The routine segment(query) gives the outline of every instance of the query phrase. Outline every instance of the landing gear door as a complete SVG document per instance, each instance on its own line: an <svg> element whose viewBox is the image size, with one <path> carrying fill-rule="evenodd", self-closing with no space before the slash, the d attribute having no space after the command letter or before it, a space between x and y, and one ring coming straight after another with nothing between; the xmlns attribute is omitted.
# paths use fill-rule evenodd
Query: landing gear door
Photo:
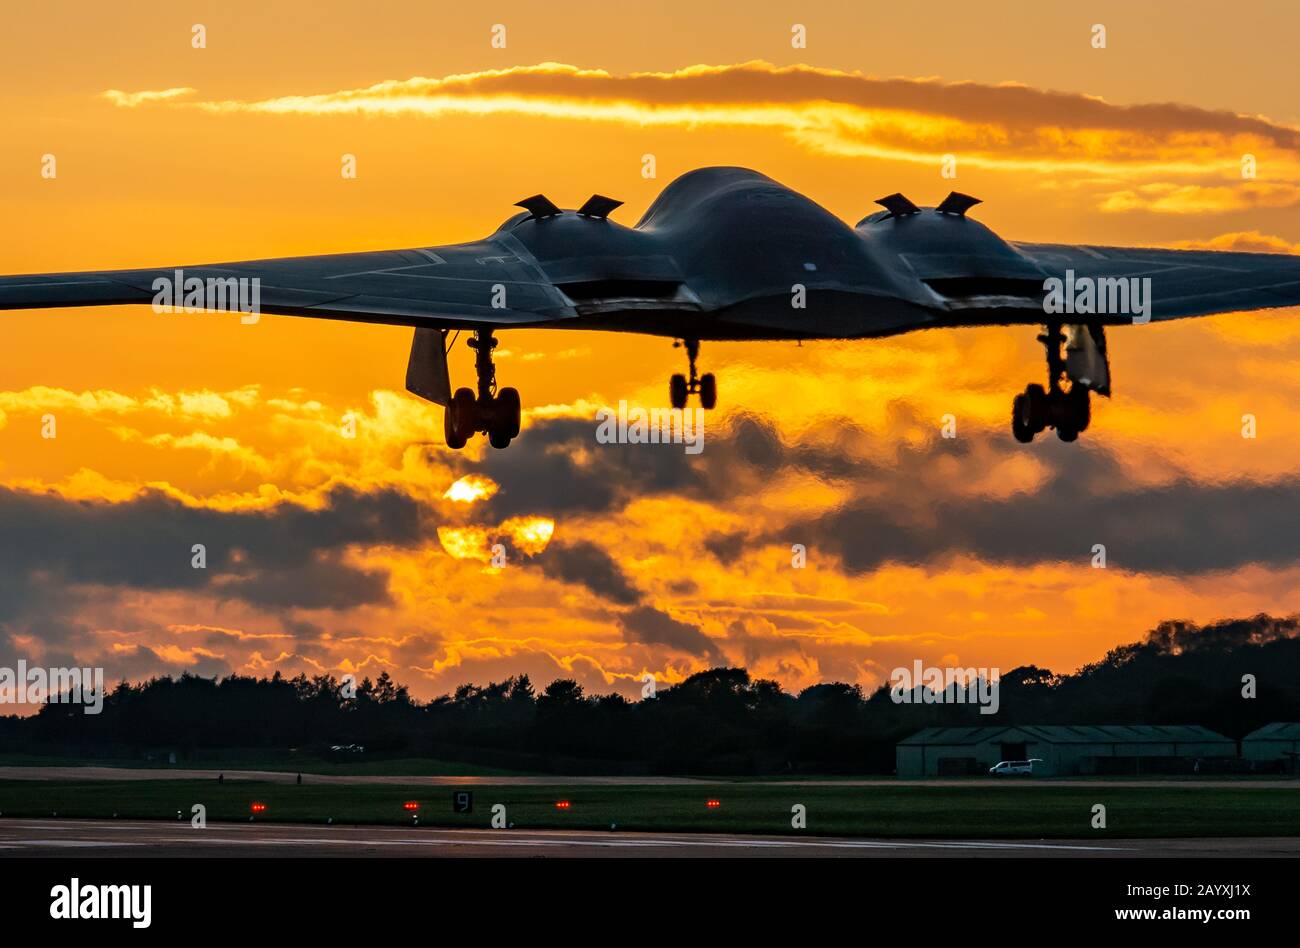
<svg viewBox="0 0 1300 948"><path fill-rule="evenodd" d="M1110 374L1103 326L1089 326L1085 324L1072 324L1065 327L1066 374L1072 383L1081 385L1104 396L1110 396Z"/></svg>
<svg viewBox="0 0 1300 948"><path fill-rule="evenodd" d="M406 387L409 392L444 407L450 406L451 394L445 342L446 330L426 328L417 328L414 333L406 377Z"/></svg>

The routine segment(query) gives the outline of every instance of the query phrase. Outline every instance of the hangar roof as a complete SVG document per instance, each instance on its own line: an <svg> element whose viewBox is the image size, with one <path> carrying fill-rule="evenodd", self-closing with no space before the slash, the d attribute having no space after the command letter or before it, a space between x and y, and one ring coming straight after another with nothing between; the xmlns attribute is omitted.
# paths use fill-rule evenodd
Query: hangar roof
<svg viewBox="0 0 1300 948"><path fill-rule="evenodd" d="M1235 742L1204 727L1193 725L1021 725L988 727L938 727L926 728L899 743L906 745L969 745L1002 738L1010 740L1029 738L1048 743L1144 743ZM1300 725L1286 725L1299 729Z"/></svg>
<svg viewBox="0 0 1300 948"><path fill-rule="evenodd" d="M1244 737L1243 741L1264 740L1289 741L1300 740L1300 723L1275 722L1264 726Z"/></svg>

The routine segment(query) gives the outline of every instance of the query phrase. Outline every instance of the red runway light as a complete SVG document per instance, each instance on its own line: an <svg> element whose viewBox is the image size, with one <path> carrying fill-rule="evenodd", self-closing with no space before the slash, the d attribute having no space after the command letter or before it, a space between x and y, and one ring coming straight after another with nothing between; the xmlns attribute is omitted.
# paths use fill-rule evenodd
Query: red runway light
<svg viewBox="0 0 1300 948"><path fill-rule="evenodd" d="M711 808L717 808L721 806L720 800L714 799L709 799L706 803L706 807Z"/></svg>
<svg viewBox="0 0 1300 948"><path fill-rule="evenodd" d="M408 811L415 811L419 809L420 803L413 801L408 801L403 804L403 808Z"/></svg>
<svg viewBox="0 0 1300 948"><path fill-rule="evenodd" d="M567 810L571 807L570 801L566 800L562 800L555 803L555 807L558 809Z"/></svg>
<svg viewBox="0 0 1300 948"><path fill-rule="evenodd" d="M266 811L266 804L259 802L255 802L251 804L251 811L254 813L260 813Z"/></svg>

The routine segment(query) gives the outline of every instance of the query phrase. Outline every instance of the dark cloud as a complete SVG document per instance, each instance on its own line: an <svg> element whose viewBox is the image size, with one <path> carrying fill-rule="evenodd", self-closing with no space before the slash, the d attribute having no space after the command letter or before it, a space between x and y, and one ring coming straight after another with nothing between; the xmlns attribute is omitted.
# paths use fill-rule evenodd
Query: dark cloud
<svg viewBox="0 0 1300 948"><path fill-rule="evenodd" d="M587 541L567 542L552 542L543 553L534 559L545 575L566 582L582 585L606 600L621 605L632 605L641 601L641 595L614 559L600 547Z"/></svg>
<svg viewBox="0 0 1300 948"><path fill-rule="evenodd" d="M484 518L499 520L524 514L548 516L612 514L639 497L673 495L721 503L739 496L756 496L772 474L787 468L826 478L871 478L875 473L874 465L849 448L853 440L864 436L857 427L839 418L791 442L785 441L772 419L741 412L706 427L702 453L688 456L679 444L602 444L595 441L596 419L542 419L507 451L491 452L481 463L463 462L463 469L487 475L502 489L482 506Z"/></svg>
<svg viewBox="0 0 1300 948"><path fill-rule="evenodd" d="M900 452L888 484L823 515L793 523L763 542L788 542L792 536L814 550L836 553L852 573L872 570L887 562L924 563L966 552L985 561L1028 565L1049 560L1090 564L1094 544L1105 545L1108 566L1151 573L1192 574L1232 569L1255 562L1277 567L1300 561L1300 507L1294 502L1300 485L1292 479L1273 483L1242 481L1201 483L1185 479L1158 486L1133 485L1113 456L1096 444L1063 445L1052 439L1030 448L1018 446L1002 433L976 432L967 439L981 442L979 451L945 444L939 439ZM919 475L943 453L964 463L971 479L984 473L973 468L1030 449L1050 472L1038 489L1001 498L945 492L917 498L917 490L931 489Z"/></svg>
<svg viewBox="0 0 1300 948"><path fill-rule="evenodd" d="M257 512L226 512L189 506L154 490L120 503L69 500L54 493L29 493L0 487L0 664L34 656L15 636L33 636L40 641L40 661L47 665L105 664L111 677L136 679L188 670L204 675L230 673L225 660L199 655L188 664L169 661L145 645L104 654L92 628L77 618L125 590L196 592L281 612L296 608L345 608L388 601L387 575L350 566L344 559L347 546L354 543L412 544L423 541L422 512L415 501L395 492L362 493L346 489L335 489L318 510L287 503ZM203 637L211 648L227 647L229 638L215 629ZM151 625L131 630L165 642L168 630ZM194 569L192 546L206 546L207 569ZM286 622L292 636L311 636L312 625Z"/></svg>
<svg viewBox="0 0 1300 948"><path fill-rule="evenodd" d="M680 445L636 445L602 444L596 441L597 421L591 420L568 418L544 420L529 427L527 434L506 451L488 453L482 464L471 467L496 481L502 489L484 504L485 516L498 519L525 514L556 516L564 514L595 514L620 509L632 496L697 491L704 485L704 466L697 457L687 456Z"/></svg>
<svg viewBox="0 0 1300 948"><path fill-rule="evenodd" d="M661 645L690 654L722 661L724 656L710 638L696 626L676 619L650 604L640 590L636 588L615 560L601 547L586 541L554 542L541 554L533 560L547 576L584 587L613 605L633 607L617 614L617 621L626 640L651 645Z"/></svg>
<svg viewBox="0 0 1300 948"><path fill-rule="evenodd" d="M663 611L651 606L640 606L620 615L619 620L626 636L630 640L649 645L662 645L716 662L725 661L724 657L712 640L695 626L675 619Z"/></svg>
<svg viewBox="0 0 1300 948"><path fill-rule="evenodd" d="M260 606L338 608L387 600L385 576L344 564L342 555L350 544L414 545L425 538L420 507L415 500L395 491L364 493L337 487L318 510L286 502L265 510L228 512L188 506L158 491L146 491L131 500L116 503L69 500L53 493L31 493L0 488L0 577L0 618L32 606L33 582L65 587L90 584L157 590L203 590ZM206 569L193 568L194 545L206 547Z"/></svg>
<svg viewBox="0 0 1300 948"><path fill-rule="evenodd" d="M1267 483L1246 480L1200 482L1184 478L1162 485L1134 484L1117 458L1098 442L1061 443L1051 436L1022 447L1001 430L967 428L961 438L910 442L895 437L895 428L919 423L898 405L884 434L867 433L846 419L828 418L793 437L784 437L771 419L743 413L707 433L704 452L694 457L664 445L598 445L594 440L595 421L547 421L531 428L516 459L512 450L491 455L489 474L500 482L507 505L496 513L616 515L630 501L645 496L677 496L712 503L735 514L760 509L766 485L782 474L806 474L850 488L850 498L829 512L792 519L773 532L733 529L706 537L703 549L722 563L739 561L747 548L803 542L813 560L819 553L836 555L855 574L892 562L923 564L966 553L986 561L1028 565L1049 560L1090 564L1093 544L1106 545L1108 566L1152 573L1193 574L1232 569L1254 562L1276 567L1300 561L1300 506L1294 503L1300 484L1292 479ZM941 464L962 484L984 478L991 467L1028 451L1046 468L1046 476L1036 489L1004 497L949 490L934 474ZM542 464L562 464L565 491L535 488Z"/></svg>

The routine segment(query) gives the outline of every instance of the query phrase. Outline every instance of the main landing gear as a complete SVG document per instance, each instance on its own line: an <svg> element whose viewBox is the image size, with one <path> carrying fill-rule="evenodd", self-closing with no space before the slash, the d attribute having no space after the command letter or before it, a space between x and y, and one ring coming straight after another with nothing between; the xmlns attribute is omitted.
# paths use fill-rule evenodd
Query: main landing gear
<svg viewBox="0 0 1300 948"><path fill-rule="evenodd" d="M466 342L476 353L477 394L468 388L456 389L444 415L444 432L447 445L453 449L461 449L475 433L485 433L494 448L503 449L520 433L521 405L518 390L509 387L497 390L492 352L497 345L491 329L475 330L473 337Z"/></svg>
<svg viewBox="0 0 1300 948"><path fill-rule="evenodd" d="M707 373L702 376L697 376L696 363L699 351L699 340L688 339L681 342L674 342L674 347L685 345L689 361L689 380L681 374L673 374L670 379L670 406L676 409L685 409L690 394L699 394L701 407L707 410L715 408L717 398L716 380L712 373Z"/></svg>
<svg viewBox="0 0 1300 948"><path fill-rule="evenodd" d="M1087 385L1072 381L1068 391L1062 391L1061 382L1065 372L1065 363L1061 351L1064 340L1061 324L1052 322L1038 339L1046 348L1048 374L1048 389L1036 383L1028 385L1023 393L1014 397L1012 416L1012 432L1017 442L1028 443L1048 426L1054 428L1059 439L1071 443L1088 427L1090 420L1090 391Z"/></svg>

